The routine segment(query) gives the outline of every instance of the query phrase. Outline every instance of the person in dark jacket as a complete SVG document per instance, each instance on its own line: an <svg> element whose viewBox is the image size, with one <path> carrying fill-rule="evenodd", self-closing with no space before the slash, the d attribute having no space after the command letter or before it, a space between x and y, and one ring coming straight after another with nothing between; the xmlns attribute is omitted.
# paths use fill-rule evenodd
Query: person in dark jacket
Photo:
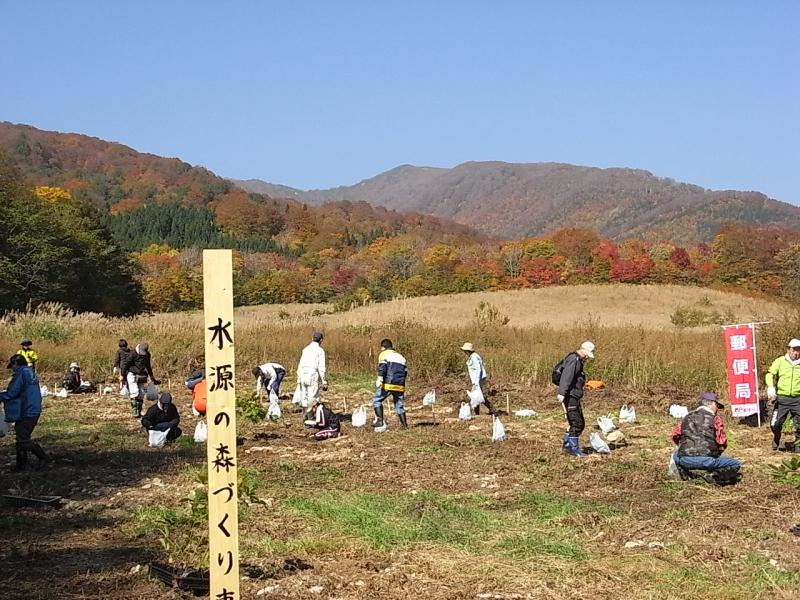
<svg viewBox="0 0 800 600"><path fill-rule="evenodd" d="M127 396L129 393L126 381L122 374L122 365L134 351L133 349L129 348L128 343L125 339L120 339L118 343L118 349L114 360L113 373L119 376L120 390L120 394Z"/></svg>
<svg viewBox="0 0 800 600"><path fill-rule="evenodd" d="M557 397L565 413L569 428L563 439L562 445L566 453L580 457L585 456L580 447L580 436L586 426L581 404L586 378L584 371L584 364L587 359L594 358L595 345L590 341L584 341L578 350L566 356L563 362L563 367L560 378Z"/></svg>
<svg viewBox="0 0 800 600"><path fill-rule="evenodd" d="M148 409L141 421L143 427L147 430L168 431L167 441L171 441L181 436L182 432L179 427L180 417L176 407L173 403L171 394L168 392L163 392L160 396L157 402Z"/></svg>
<svg viewBox="0 0 800 600"><path fill-rule="evenodd" d="M0 393L0 400L4 405L6 423L15 423L16 445L16 463L12 470L21 471L26 469L28 452L32 452L39 461L39 467L43 466L50 459L38 443L33 441L31 437L41 414L42 402L39 381L33 369L29 367L26 358L21 355L13 355L9 361L7 367L13 370L12 378L5 392Z"/></svg>
<svg viewBox="0 0 800 600"><path fill-rule="evenodd" d="M140 418L144 394L144 386L147 382L149 377L155 385L159 385L160 381L156 379L153 373L151 363L151 356L149 352L149 347L147 343L141 343L136 346L135 351L130 354L121 365L120 369L128 387L132 414L133 418Z"/></svg>
<svg viewBox="0 0 800 600"><path fill-rule="evenodd" d="M727 446L727 438L722 420L718 412L724 409L724 405L720 403L714 393L707 392L700 395L698 408L692 411L674 426L671 436L677 448L673 454L673 458L683 479L691 478L691 470L704 470L704 478L711 483L722 485L738 482L741 463L735 459L721 456Z"/></svg>
<svg viewBox="0 0 800 600"><path fill-rule="evenodd" d="M93 393L97 391L96 386L92 383L83 381L80 367L77 362L71 362L69 367L63 378L63 386L68 392L73 394L88 393Z"/></svg>
<svg viewBox="0 0 800 600"><path fill-rule="evenodd" d="M325 405L321 400L317 400L312 406L308 414L310 418L306 420L305 425L317 429L317 431L309 436L313 439L319 441L338 437L340 434L340 422L338 416Z"/></svg>
<svg viewBox="0 0 800 600"><path fill-rule="evenodd" d="M400 353L393 349L393 345L391 339L383 339L380 344L381 350L378 359L376 386L376 391L373 397L373 406L376 417L373 423L374 430L379 433L385 431L387 427L384 417L383 402L388 396L392 396L394 408L402 427L407 429L407 419L404 407L404 396L407 371L406 359Z"/></svg>

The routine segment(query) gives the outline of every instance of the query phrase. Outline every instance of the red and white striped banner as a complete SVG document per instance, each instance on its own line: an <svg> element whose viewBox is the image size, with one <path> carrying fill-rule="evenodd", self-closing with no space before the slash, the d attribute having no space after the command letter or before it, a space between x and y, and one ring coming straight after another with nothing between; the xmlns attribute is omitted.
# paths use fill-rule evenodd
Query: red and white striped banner
<svg viewBox="0 0 800 600"><path fill-rule="evenodd" d="M726 348L726 361L731 409L732 416L738 418L759 413L759 405L756 360L756 352L753 326L748 324L725 327L724 331Z"/></svg>

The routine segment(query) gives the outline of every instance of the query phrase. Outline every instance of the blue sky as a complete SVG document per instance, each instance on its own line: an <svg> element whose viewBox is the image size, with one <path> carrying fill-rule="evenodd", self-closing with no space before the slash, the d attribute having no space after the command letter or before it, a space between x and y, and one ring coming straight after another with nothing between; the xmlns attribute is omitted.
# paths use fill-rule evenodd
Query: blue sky
<svg viewBox="0 0 800 600"><path fill-rule="evenodd" d="M759 190L775 198L800 204L800 2L691 1L651 2L416 1L220 2L191 1L71 2L6 0L2 3L0 69L0 120L30 124L45 129L83 133L205 166L223 176L260 179L306 189L351 184L400 164L452 166L468 160L553 161L604 167L633 167L715 189Z"/></svg>

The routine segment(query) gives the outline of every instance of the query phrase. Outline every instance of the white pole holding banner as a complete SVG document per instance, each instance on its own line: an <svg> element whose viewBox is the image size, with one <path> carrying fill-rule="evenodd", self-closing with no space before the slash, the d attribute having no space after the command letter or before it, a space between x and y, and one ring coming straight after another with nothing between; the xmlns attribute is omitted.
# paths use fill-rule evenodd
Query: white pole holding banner
<svg viewBox="0 0 800 600"><path fill-rule="evenodd" d="M750 327L752 331L753 346L752 347L754 362L754 370L756 382L756 398L758 403L757 420L757 425L760 429L761 425L761 403L759 393L759 382L757 364L756 342L755 339L755 323L750 323Z"/></svg>
<svg viewBox="0 0 800 600"><path fill-rule="evenodd" d="M207 386L207 407L208 437L207 442L210 592L210 598L216 600L240 600L239 576L237 467L234 342L232 274L232 250L203 250L204 340Z"/></svg>

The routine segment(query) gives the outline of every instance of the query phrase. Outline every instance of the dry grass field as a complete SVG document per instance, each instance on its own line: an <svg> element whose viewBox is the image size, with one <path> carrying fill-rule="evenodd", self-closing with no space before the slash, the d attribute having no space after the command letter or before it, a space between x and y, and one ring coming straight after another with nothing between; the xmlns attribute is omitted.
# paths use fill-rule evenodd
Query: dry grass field
<svg viewBox="0 0 800 600"><path fill-rule="evenodd" d="M237 311L237 383L243 411L239 416L242 598L323 599L690 599L787 599L800 597L800 539L787 530L800 520L799 489L773 477L771 468L791 455L770 452L768 431L727 420L731 454L744 460L744 480L726 489L668 480L664 471L671 450L669 404L690 404L704 388L724 392L721 335L717 327L679 329L668 323L678 304L734 314L739 321L769 316L776 320L758 331L763 363L778 354L800 320L779 306L700 289L595 286L510 293L462 295L449 299L434 298L363 307L350 313L323 314L327 307L255 307ZM42 381L54 385L69 360L80 360L92 380L110 379L110 362L118 337L150 341L156 372L174 392L186 435L164 450L149 449L138 423L128 415L127 401L114 394L47 399L36 436L56 459L46 470L12 475L0 464L0 489L7 494L64 496L62 508L41 510L0 507L0 577L3 598L45 600L172 598L193 597L146 577L146 565L154 561L189 567L207 564L203 476L205 447L190 438L196 422L181 378L201 358L199 315L186 314L117 319L66 315L51 307L34 315L10 315L0 322L0 352L10 353L19 335L32 335L42 356ZM283 362L291 372L282 392L291 393L298 352L316 327L326 331L331 387L325 398L344 419L344 438L313 444L286 399L280 422L250 420L246 367L268 358ZM578 460L560 454L563 417L547 381L553 362L588 336L598 342L598 355L586 371L608 383L606 390L590 392L585 403L589 432L597 416L616 412L625 401L637 405L638 423L622 427L630 444L607 455ZM369 401L376 342L387 335L393 338L410 363L409 430L400 430L393 419L386 434L352 428L347 418L355 406ZM502 415L510 439L493 444L489 416L462 423L455 418L466 384L459 344L468 339L477 344L487 363L501 409L534 408L540 415L531 419ZM420 406L421 395L433 387L438 392L435 412ZM482 300L498 309L492 318L476 318L475 309ZM0 440L5 463L12 461L13 435ZM594 303L598 311L581 318L578 307ZM523 322L528 306L543 319Z"/></svg>

